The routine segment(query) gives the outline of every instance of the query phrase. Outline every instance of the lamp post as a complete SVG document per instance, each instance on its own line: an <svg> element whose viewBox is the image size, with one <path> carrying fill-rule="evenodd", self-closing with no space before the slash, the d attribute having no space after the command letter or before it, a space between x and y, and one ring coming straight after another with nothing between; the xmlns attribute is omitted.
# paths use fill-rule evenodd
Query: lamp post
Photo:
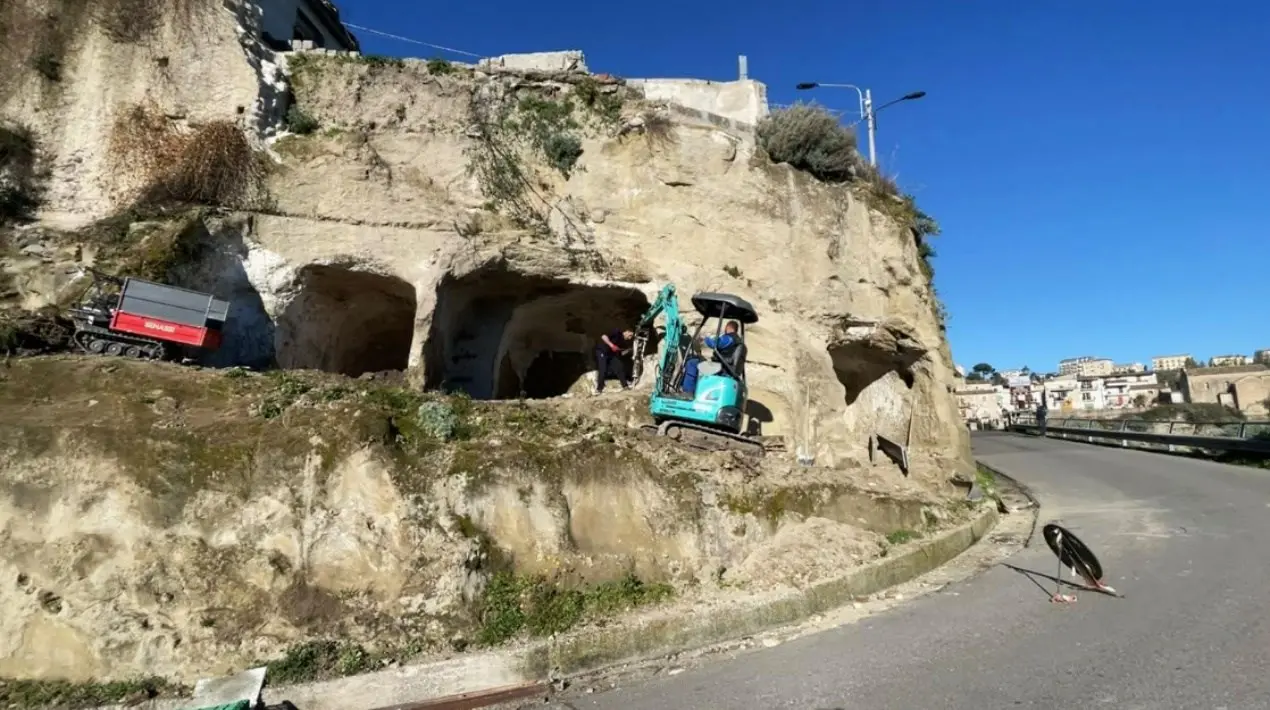
<svg viewBox="0 0 1270 710"><path fill-rule="evenodd" d="M876 127L876 113L887 107L903 101L920 99L926 95L926 91L918 91L910 93L886 103L875 109L872 102L871 91L851 84L808 82L803 82L796 85L796 90L809 90L819 88L844 88L856 90L859 100L860 117L866 121L868 137L870 163L873 167L877 166L875 141Z"/></svg>

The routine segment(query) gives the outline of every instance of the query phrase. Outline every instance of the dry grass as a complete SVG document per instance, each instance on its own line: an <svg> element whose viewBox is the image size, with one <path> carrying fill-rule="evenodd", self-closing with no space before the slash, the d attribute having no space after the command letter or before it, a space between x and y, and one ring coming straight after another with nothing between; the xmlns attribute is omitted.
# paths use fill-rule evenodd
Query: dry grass
<svg viewBox="0 0 1270 710"><path fill-rule="evenodd" d="M666 113L652 109L646 109L641 115L643 133L650 144L664 146L676 142L677 138L674 131L674 124L672 120Z"/></svg>
<svg viewBox="0 0 1270 710"><path fill-rule="evenodd" d="M119 176L129 187L131 202L147 204L183 203L248 209L261 206L267 164L261 154L254 150L243 131L232 122L223 120L209 122L191 130L183 130L152 106L138 105L120 115L113 128L110 150Z"/></svg>

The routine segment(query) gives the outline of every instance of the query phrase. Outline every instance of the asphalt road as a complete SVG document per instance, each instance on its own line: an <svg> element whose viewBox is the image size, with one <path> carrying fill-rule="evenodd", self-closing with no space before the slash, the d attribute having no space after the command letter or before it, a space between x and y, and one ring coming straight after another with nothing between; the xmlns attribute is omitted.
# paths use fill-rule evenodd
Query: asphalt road
<svg viewBox="0 0 1270 710"><path fill-rule="evenodd" d="M1246 709L1270 707L1270 472L1164 455L994 433L978 435L973 445L979 458L1030 485L1042 504L1040 523L1058 521L1084 540L1102 560L1106 581L1126 596L1123 600L1081 591L1075 604L1050 604L1057 563L1037 531L1030 546L987 572L857 623L603 693L567 699L569 707L623 710L756 710L770 708L877 710L1109 707L1118 709ZM1005 565L1033 571L1031 576Z"/></svg>

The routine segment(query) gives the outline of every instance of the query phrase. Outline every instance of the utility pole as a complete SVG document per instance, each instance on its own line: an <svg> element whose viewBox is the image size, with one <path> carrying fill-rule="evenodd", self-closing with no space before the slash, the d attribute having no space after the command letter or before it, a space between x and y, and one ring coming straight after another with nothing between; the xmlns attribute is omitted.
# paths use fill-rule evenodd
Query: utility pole
<svg viewBox="0 0 1270 710"><path fill-rule="evenodd" d="M856 90L859 100L860 118L866 122L870 163L872 167L877 167L876 154L876 113L882 109L899 102L920 99L926 95L925 91L912 92L874 109L870 91L851 84L841 84L810 82L804 82L796 85L796 90L808 90L818 88L846 88Z"/></svg>
<svg viewBox="0 0 1270 710"><path fill-rule="evenodd" d="M876 154L876 146L875 142L876 128L875 114L873 108L870 89L865 89L862 100L864 113L867 123L868 144L870 165L873 167L877 167Z"/></svg>

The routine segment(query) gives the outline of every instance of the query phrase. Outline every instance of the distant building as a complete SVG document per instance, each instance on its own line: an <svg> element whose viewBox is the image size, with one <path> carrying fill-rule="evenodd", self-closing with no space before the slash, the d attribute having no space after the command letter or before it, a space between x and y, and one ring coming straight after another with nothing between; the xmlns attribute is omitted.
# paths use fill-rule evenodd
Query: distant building
<svg viewBox="0 0 1270 710"><path fill-rule="evenodd" d="M1270 367L1262 364L1192 369L1183 372L1180 388L1187 403L1216 403L1236 409L1246 414L1262 415L1267 413L1267 400L1270 396Z"/></svg>
<svg viewBox="0 0 1270 710"><path fill-rule="evenodd" d="M1043 393L1046 406L1052 414L1071 411L1079 407L1075 393L1080 385L1075 375L1060 375L1045 382L1043 386Z"/></svg>
<svg viewBox="0 0 1270 710"><path fill-rule="evenodd" d="M1211 357L1209 361L1209 367L1219 367L1240 366L1249 364L1249 360L1247 356L1240 354L1233 354L1231 355L1220 355Z"/></svg>
<svg viewBox="0 0 1270 710"><path fill-rule="evenodd" d="M1120 364L1113 365L1113 373L1141 373L1146 371L1146 367L1143 363L1137 362L1130 363Z"/></svg>
<svg viewBox="0 0 1270 710"><path fill-rule="evenodd" d="M1253 358L1254 363L1270 365L1270 349L1262 349L1255 351Z"/></svg>
<svg viewBox="0 0 1270 710"><path fill-rule="evenodd" d="M1158 371L1166 371L1179 370L1183 369L1192 358L1188 353L1181 355L1176 355L1158 356L1152 358L1152 369Z"/></svg>
<svg viewBox="0 0 1270 710"><path fill-rule="evenodd" d="M954 388L953 392L957 401L960 415L967 424L977 427L996 427L1000 425L1004 417L1001 392L1005 390L989 383L968 382Z"/></svg>
<svg viewBox="0 0 1270 710"><path fill-rule="evenodd" d="M1065 359L1059 362L1059 375L1094 376L1110 374L1114 369L1114 362L1107 358L1101 358L1089 356Z"/></svg>
<svg viewBox="0 0 1270 710"><path fill-rule="evenodd" d="M1148 407L1157 402L1160 392L1160 385L1154 372L1150 373L1118 373L1105 378L1102 385L1103 392L1102 396L1105 408L1112 409L1143 408Z"/></svg>
<svg viewBox="0 0 1270 710"><path fill-rule="evenodd" d="M340 18L339 11L330 0L258 0L263 41L275 50L284 51L294 48L293 42L305 44L309 48L321 48L348 51L360 51L359 41L345 26Z"/></svg>

